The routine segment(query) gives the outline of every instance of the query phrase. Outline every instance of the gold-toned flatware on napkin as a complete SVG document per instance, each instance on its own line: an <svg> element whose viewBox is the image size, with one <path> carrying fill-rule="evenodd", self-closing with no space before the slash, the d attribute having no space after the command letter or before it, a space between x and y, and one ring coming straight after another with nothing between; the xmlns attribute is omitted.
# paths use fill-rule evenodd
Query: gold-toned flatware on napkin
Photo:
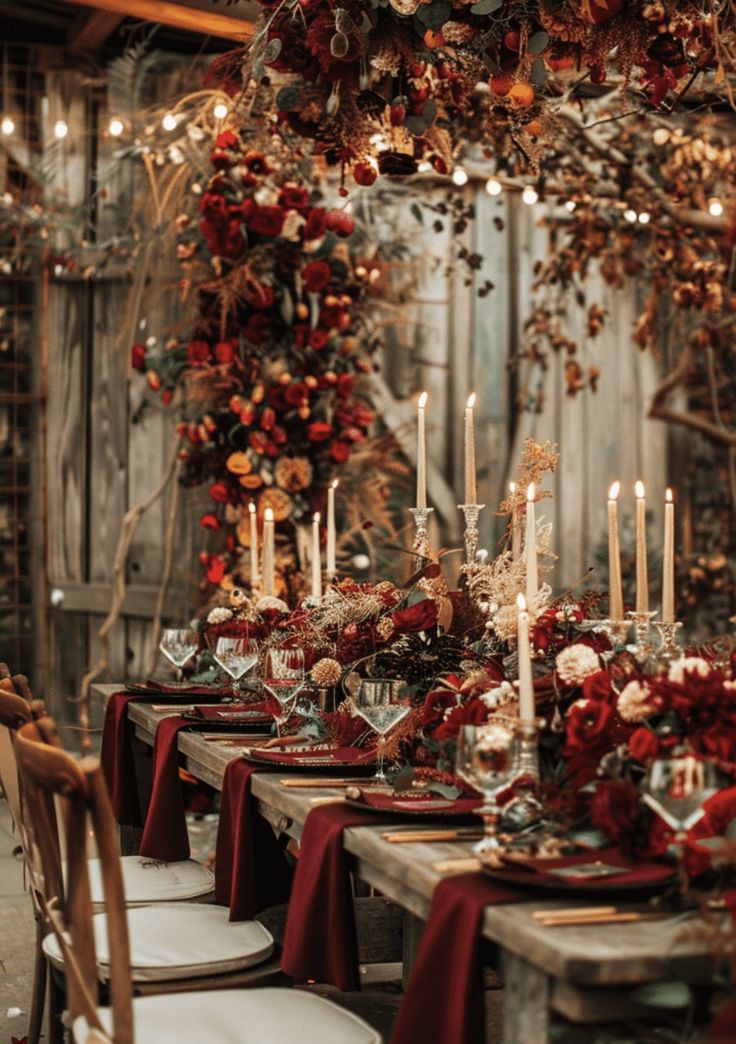
<svg viewBox="0 0 736 1044"><path fill-rule="evenodd" d="M179 714L183 711L190 712L194 712L196 705L189 705L169 703L167 704L151 704L150 708L153 712L162 713L169 713L173 715Z"/></svg>
<svg viewBox="0 0 736 1044"><path fill-rule="evenodd" d="M392 792L390 787L380 784L371 784L363 778L349 778L339 777L311 778L301 776L297 777L286 777L279 780L284 787L297 788L322 788L326 787L339 788L356 785L358 783L363 787L369 786L372 791L382 790L388 793Z"/></svg>
<svg viewBox="0 0 736 1044"><path fill-rule="evenodd" d="M419 843L473 841L481 839L483 835L481 830L474 828L437 829L427 829L383 832L380 836L390 843Z"/></svg>
<svg viewBox="0 0 736 1044"><path fill-rule="evenodd" d="M612 914L620 912L617 906L610 905L605 906L591 907L555 908L537 910L532 912L532 917L536 920L547 920L551 918L564 918L585 917L593 915L599 915Z"/></svg>
<svg viewBox="0 0 736 1044"><path fill-rule="evenodd" d="M539 918L538 923L544 927L560 927L587 926L609 924L628 924L663 919L670 915L665 912L617 911L612 913L592 914L585 916L576 916Z"/></svg>
<svg viewBox="0 0 736 1044"><path fill-rule="evenodd" d="M440 861L433 864L433 868L440 873L458 874L472 872L481 869L481 864L479 859L475 857L467 857Z"/></svg>

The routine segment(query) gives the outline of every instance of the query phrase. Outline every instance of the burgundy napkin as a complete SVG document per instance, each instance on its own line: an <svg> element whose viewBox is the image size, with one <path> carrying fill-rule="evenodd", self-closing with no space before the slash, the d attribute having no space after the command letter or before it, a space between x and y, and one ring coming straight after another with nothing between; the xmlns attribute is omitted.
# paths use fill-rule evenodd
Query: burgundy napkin
<svg viewBox="0 0 736 1044"><path fill-rule="evenodd" d="M337 802L314 807L307 817L300 844L300 852L289 904L281 965L286 973L296 978L332 984L343 990L360 989L357 938L349 868L349 858L343 847L342 834L346 827L385 824L385 817L371 815Z"/></svg>
<svg viewBox="0 0 736 1044"><path fill-rule="evenodd" d="M153 779L151 796L140 846L140 854L149 858L170 862L189 859L190 850L178 761L178 734L181 729L190 727L192 723L177 715L164 718L158 724L155 737L153 753Z"/></svg>
<svg viewBox="0 0 736 1044"><path fill-rule="evenodd" d="M485 1022L481 936L483 913L487 905L522 901L530 897L499 885L478 873L454 876L440 881L433 895L429 916L391 1039L392 1044L474 1044L485 1039Z"/></svg>
<svg viewBox="0 0 736 1044"><path fill-rule="evenodd" d="M115 816L119 825L140 826L142 822L131 742L131 735L128 727L127 712L129 701L141 698L124 692L117 692L112 695L107 704L102 737L101 762Z"/></svg>
<svg viewBox="0 0 736 1044"><path fill-rule="evenodd" d="M224 775L216 847L215 875L216 879L215 892L217 902L230 907L230 921L249 919L262 910L288 901L292 874L281 847L270 826L258 813L252 796L250 783L251 775L263 768L250 763L241 757L236 757L228 763Z"/></svg>

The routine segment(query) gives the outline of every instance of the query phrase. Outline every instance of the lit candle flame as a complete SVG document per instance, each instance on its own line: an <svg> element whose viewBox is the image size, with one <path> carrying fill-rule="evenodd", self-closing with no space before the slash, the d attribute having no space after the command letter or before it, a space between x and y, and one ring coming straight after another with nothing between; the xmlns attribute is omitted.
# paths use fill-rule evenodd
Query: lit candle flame
<svg viewBox="0 0 736 1044"><path fill-rule="evenodd" d="M251 501L250 500L248 507L249 511L251 514L255 514L256 510L255 502Z"/></svg>
<svg viewBox="0 0 736 1044"><path fill-rule="evenodd" d="M338 483L339 484L337 479L335 479L332 484L332 489L334 490L338 487Z"/></svg>
<svg viewBox="0 0 736 1044"><path fill-rule="evenodd" d="M475 406L476 396L474 392L469 395L466 405L466 410L472 410Z"/></svg>
<svg viewBox="0 0 736 1044"><path fill-rule="evenodd" d="M615 500L618 498L620 490L620 481L615 481L611 486L608 493L608 500Z"/></svg>
<svg viewBox="0 0 736 1044"><path fill-rule="evenodd" d="M428 393L424 390L419 397L418 404L418 409L423 409L426 407L428 399Z"/></svg>
<svg viewBox="0 0 736 1044"><path fill-rule="evenodd" d="M510 480L509 485L509 491L512 496L515 494L516 490L516 482Z"/></svg>
<svg viewBox="0 0 736 1044"><path fill-rule="evenodd" d="M531 482L528 487L526 496L527 502L531 503L535 501L536 492L535 487L535 483Z"/></svg>
<svg viewBox="0 0 736 1044"><path fill-rule="evenodd" d="M635 494L637 499L644 499L645 495L645 488L643 482L637 481L635 484Z"/></svg>
<svg viewBox="0 0 736 1044"><path fill-rule="evenodd" d="M266 507L264 513L264 517L265 521L273 521L274 517L273 510L271 507Z"/></svg>
<svg viewBox="0 0 736 1044"><path fill-rule="evenodd" d="M666 502L671 503L673 500L673 494L671 489L667 487L665 495Z"/></svg>
<svg viewBox="0 0 736 1044"><path fill-rule="evenodd" d="M321 515L320 517L320 512L315 512L313 516L313 522L319 523L320 521Z"/></svg>
<svg viewBox="0 0 736 1044"><path fill-rule="evenodd" d="M527 608L526 598L523 594L519 593L517 596L517 607L520 612L526 612Z"/></svg>

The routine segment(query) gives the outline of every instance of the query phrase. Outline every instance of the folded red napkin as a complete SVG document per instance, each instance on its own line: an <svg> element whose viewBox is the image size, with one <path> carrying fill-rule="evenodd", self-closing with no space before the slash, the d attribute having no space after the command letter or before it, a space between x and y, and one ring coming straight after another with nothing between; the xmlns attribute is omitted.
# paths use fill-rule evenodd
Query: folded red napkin
<svg viewBox="0 0 736 1044"><path fill-rule="evenodd" d="M281 965L284 971L295 978L333 984L343 990L360 989L356 928L350 877L349 858L342 845L342 833L346 827L385 824L385 817L370 815L337 802L317 806L308 814L300 844L300 852L289 904Z"/></svg>
<svg viewBox="0 0 736 1044"><path fill-rule="evenodd" d="M486 906L522 901L529 896L500 885L477 873L453 876L439 882L435 890L426 927L393 1032L390 1044L477 1044L485 1039L485 1022L481 933L483 914Z"/></svg>
<svg viewBox="0 0 736 1044"><path fill-rule="evenodd" d="M250 780L252 773L263 770L238 756L228 763L224 775L216 847L215 875L216 879L215 893L217 902L230 907L230 921L249 919L262 910L288 901L292 874L281 847L270 826L258 813L251 791Z"/></svg>
<svg viewBox="0 0 736 1044"><path fill-rule="evenodd" d="M129 702L139 697L123 692L117 692L112 695L107 704L102 737L101 763L109 792L114 813L119 824L131 826L141 826L142 822L131 742L131 736L128 728L127 711Z"/></svg>
<svg viewBox="0 0 736 1044"><path fill-rule="evenodd" d="M151 796L140 846L140 854L149 858L170 862L189 859L190 850L183 795L179 776L178 753L178 734L181 729L190 727L192 723L177 715L163 718L157 726L153 752L153 779Z"/></svg>

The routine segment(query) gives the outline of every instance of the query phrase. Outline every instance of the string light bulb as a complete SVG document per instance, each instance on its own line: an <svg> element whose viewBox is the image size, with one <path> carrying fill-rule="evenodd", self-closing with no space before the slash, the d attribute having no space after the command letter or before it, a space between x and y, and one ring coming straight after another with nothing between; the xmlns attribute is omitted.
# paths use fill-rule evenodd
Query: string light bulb
<svg viewBox="0 0 736 1044"><path fill-rule="evenodd" d="M531 206L537 203L539 198L537 191L531 186L525 186L522 193L522 201L526 204Z"/></svg>
<svg viewBox="0 0 736 1044"><path fill-rule="evenodd" d="M498 196L502 191L502 184L494 177L490 177L486 182L485 189L488 194L493 197Z"/></svg>
<svg viewBox="0 0 736 1044"><path fill-rule="evenodd" d="M229 107L223 102L219 102L214 106L213 113L216 119L221 120L225 119L229 113Z"/></svg>
<svg viewBox="0 0 736 1044"><path fill-rule="evenodd" d="M175 114L168 112L162 117L162 125L165 131L172 131L176 129L177 125L177 120Z"/></svg>
<svg viewBox="0 0 736 1044"><path fill-rule="evenodd" d="M120 136L124 130L124 125L121 119L114 117L110 121L108 127L108 131L111 136L116 137Z"/></svg>
<svg viewBox="0 0 736 1044"><path fill-rule="evenodd" d="M465 185L469 179L466 170L462 167L458 166L453 170L452 177L452 181L456 186L461 187Z"/></svg>
<svg viewBox="0 0 736 1044"><path fill-rule="evenodd" d="M627 222L632 223L636 223L638 216L635 210L629 208L624 211L624 217Z"/></svg>
<svg viewBox="0 0 736 1044"><path fill-rule="evenodd" d="M11 136L15 131L15 124L11 117L5 116L0 123L0 129L5 136Z"/></svg>
<svg viewBox="0 0 736 1044"><path fill-rule="evenodd" d="M567 200L564 204L565 209L570 213L574 213L577 203L573 200Z"/></svg>
<svg viewBox="0 0 736 1044"><path fill-rule="evenodd" d="M648 212L644 211L638 214L638 223L645 225L649 223L651 219L651 215Z"/></svg>
<svg viewBox="0 0 736 1044"><path fill-rule="evenodd" d="M709 199L708 210L710 215L714 217L722 217L724 210L723 205L720 200L716 198Z"/></svg>
<svg viewBox="0 0 736 1044"><path fill-rule="evenodd" d="M67 124L64 120L60 119L54 123L53 133L55 137L60 140L65 138L68 134L69 129Z"/></svg>

